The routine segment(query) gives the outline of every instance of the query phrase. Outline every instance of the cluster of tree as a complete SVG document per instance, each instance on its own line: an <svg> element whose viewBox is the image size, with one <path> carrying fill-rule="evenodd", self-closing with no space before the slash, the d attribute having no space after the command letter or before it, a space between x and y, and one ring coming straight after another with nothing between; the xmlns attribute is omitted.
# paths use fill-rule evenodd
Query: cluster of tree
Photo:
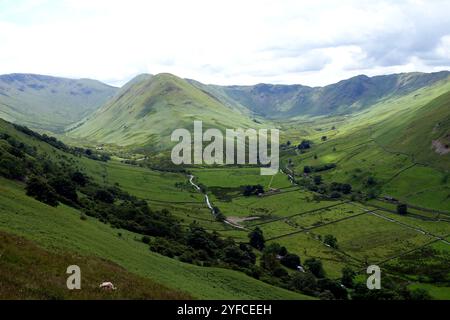
<svg viewBox="0 0 450 320"><path fill-rule="evenodd" d="M305 166L304 169L304 173L308 173L306 174L312 173L325 171L333 169L337 167L338 166L334 163L329 163L331 164L325 164L317 166Z"/></svg>
<svg viewBox="0 0 450 320"><path fill-rule="evenodd" d="M190 225L188 230L183 230L176 238L156 237L150 240L144 237L142 242L148 243L151 251L173 258L177 258L181 261L188 263L205 266L212 266L230 268L243 271L249 274L254 274L256 271L255 267L256 257L251 247L247 244L241 243L240 245L230 238L223 238L216 232L208 232L196 222Z"/></svg>
<svg viewBox="0 0 450 320"><path fill-rule="evenodd" d="M333 198L340 198L342 193L346 195L350 194L352 191L352 187L350 184L346 183L344 183L332 182L329 187L330 193L331 191L330 197Z"/></svg>
<svg viewBox="0 0 450 320"><path fill-rule="evenodd" d="M57 206L60 202L81 210L87 216L91 216L117 227L147 235L174 238L178 237L181 229L179 222L167 210L157 211L151 210L146 202L128 194L117 186L110 186L100 185L79 170L69 158L58 155L49 156L45 154L37 154L36 148L32 148L23 143L19 143L7 135L2 134L2 139L8 143L0 144L1 161L0 166L0 174L11 179L20 179L26 182L26 194L38 200L52 206ZM40 137L33 133L33 137Z"/></svg>
<svg viewBox="0 0 450 320"><path fill-rule="evenodd" d="M319 193L323 195L328 198L337 199L342 197L342 195L347 195L352 194L352 189L353 189L351 185L347 183L342 183L334 182L327 184L324 180L321 175L316 175L312 176L307 176L300 179L296 181L299 185L301 185L311 191Z"/></svg>
<svg viewBox="0 0 450 320"><path fill-rule="evenodd" d="M96 153L90 149L86 149L78 147L70 147L65 144L54 137L43 134L42 135L32 130L25 126L14 124L14 127L19 131L29 136L33 137L50 145L56 148L65 152L80 156L84 155L85 156L93 160L106 162L110 160L110 156L106 153Z"/></svg>
<svg viewBox="0 0 450 320"><path fill-rule="evenodd" d="M260 185L248 185L244 187L242 192L244 196L248 197L254 195L264 194L264 187Z"/></svg>
<svg viewBox="0 0 450 320"><path fill-rule="evenodd" d="M308 140L304 140L297 146L298 150L306 150L311 148L312 144L312 142Z"/></svg>
<svg viewBox="0 0 450 320"><path fill-rule="evenodd" d="M307 259L301 265L301 259L298 255L291 253L283 246L277 243L265 244L263 232L257 226L249 235L250 245L261 252L260 266L261 278L270 283L284 287L288 289L319 297L325 299L348 299L348 294L346 288L342 286L342 282L327 278L322 263L319 259L311 258Z"/></svg>

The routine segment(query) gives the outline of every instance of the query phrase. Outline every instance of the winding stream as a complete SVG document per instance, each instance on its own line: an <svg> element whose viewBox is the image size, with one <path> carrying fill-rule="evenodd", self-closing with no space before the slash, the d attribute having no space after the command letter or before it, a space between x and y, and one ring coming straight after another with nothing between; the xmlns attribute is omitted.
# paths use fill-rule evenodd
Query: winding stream
<svg viewBox="0 0 450 320"><path fill-rule="evenodd" d="M198 191L204 195L206 204L207 206L210 210L214 218L216 218L216 213L214 207L213 207L207 194L203 192L202 191L200 187L196 184L193 181L195 177L194 175L189 175L189 181L192 186ZM223 222L235 228L243 230L247 230L246 228L237 224L233 223L226 219Z"/></svg>

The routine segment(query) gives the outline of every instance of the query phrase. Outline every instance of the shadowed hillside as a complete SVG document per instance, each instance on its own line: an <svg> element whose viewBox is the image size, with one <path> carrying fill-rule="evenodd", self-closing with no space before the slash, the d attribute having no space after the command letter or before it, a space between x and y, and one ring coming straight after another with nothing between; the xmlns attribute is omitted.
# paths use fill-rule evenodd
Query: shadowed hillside
<svg viewBox="0 0 450 320"><path fill-rule="evenodd" d="M0 117L6 120L27 125L34 128L55 131L62 131L64 127L83 118L98 108L109 98L115 93L117 89L95 80L83 79L77 80L30 74L11 74L0 76Z"/></svg>

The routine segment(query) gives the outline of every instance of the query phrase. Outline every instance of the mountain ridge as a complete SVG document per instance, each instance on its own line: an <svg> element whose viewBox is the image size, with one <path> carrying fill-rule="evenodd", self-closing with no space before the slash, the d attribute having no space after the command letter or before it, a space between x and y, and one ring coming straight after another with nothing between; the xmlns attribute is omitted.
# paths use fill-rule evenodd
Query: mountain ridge
<svg viewBox="0 0 450 320"><path fill-rule="evenodd" d="M371 77L360 75L321 87L312 87L299 84L288 85L259 84L247 86L229 86L205 85L212 90L218 90L228 99L246 107L251 111L270 119L281 119L299 116L319 116L352 113L354 109L361 110L382 99L396 95L403 95L450 78L450 71L441 71L433 73L424 73L418 72L383 75Z"/></svg>

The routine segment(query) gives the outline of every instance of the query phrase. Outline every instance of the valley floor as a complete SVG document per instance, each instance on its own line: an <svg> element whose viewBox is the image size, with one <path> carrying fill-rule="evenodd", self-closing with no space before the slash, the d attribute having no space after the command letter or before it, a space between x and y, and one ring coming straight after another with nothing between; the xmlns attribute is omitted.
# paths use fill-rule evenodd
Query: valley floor
<svg viewBox="0 0 450 320"><path fill-rule="evenodd" d="M276 242L286 247L289 251L297 254L304 260L308 258L317 258L321 260L329 277L338 279L341 275L342 267L349 266L364 274L366 266L372 264L379 265L386 274L396 275L415 286L433 287L430 293L437 299L444 298L450 289L448 278L428 283L429 275L418 267L409 265L412 256L420 257L424 250L433 248L433 253L424 264L447 268L450 251L450 215L431 210L411 209L407 216L399 216L395 210L395 205L379 200L372 200L366 203L353 202L347 199L337 200L316 200L313 193L292 184L284 173L279 173L274 178L260 176L258 169L242 168L191 169L196 183L206 186L213 206L217 206L225 216L237 222L242 228L238 228L216 221L207 207L201 194L189 182L188 176L180 174L163 173L116 163L109 163L104 166L108 182L117 182L126 190L147 199L151 207L169 208L171 212L181 219L186 226L195 221L208 230L218 232L224 236L231 237L240 242L248 242L248 231L257 226L262 230L268 242ZM271 188L277 191L261 197L244 197L240 192L240 187L249 184L262 184L267 191ZM330 233L338 239L338 248L332 248L323 243L323 238Z"/></svg>

